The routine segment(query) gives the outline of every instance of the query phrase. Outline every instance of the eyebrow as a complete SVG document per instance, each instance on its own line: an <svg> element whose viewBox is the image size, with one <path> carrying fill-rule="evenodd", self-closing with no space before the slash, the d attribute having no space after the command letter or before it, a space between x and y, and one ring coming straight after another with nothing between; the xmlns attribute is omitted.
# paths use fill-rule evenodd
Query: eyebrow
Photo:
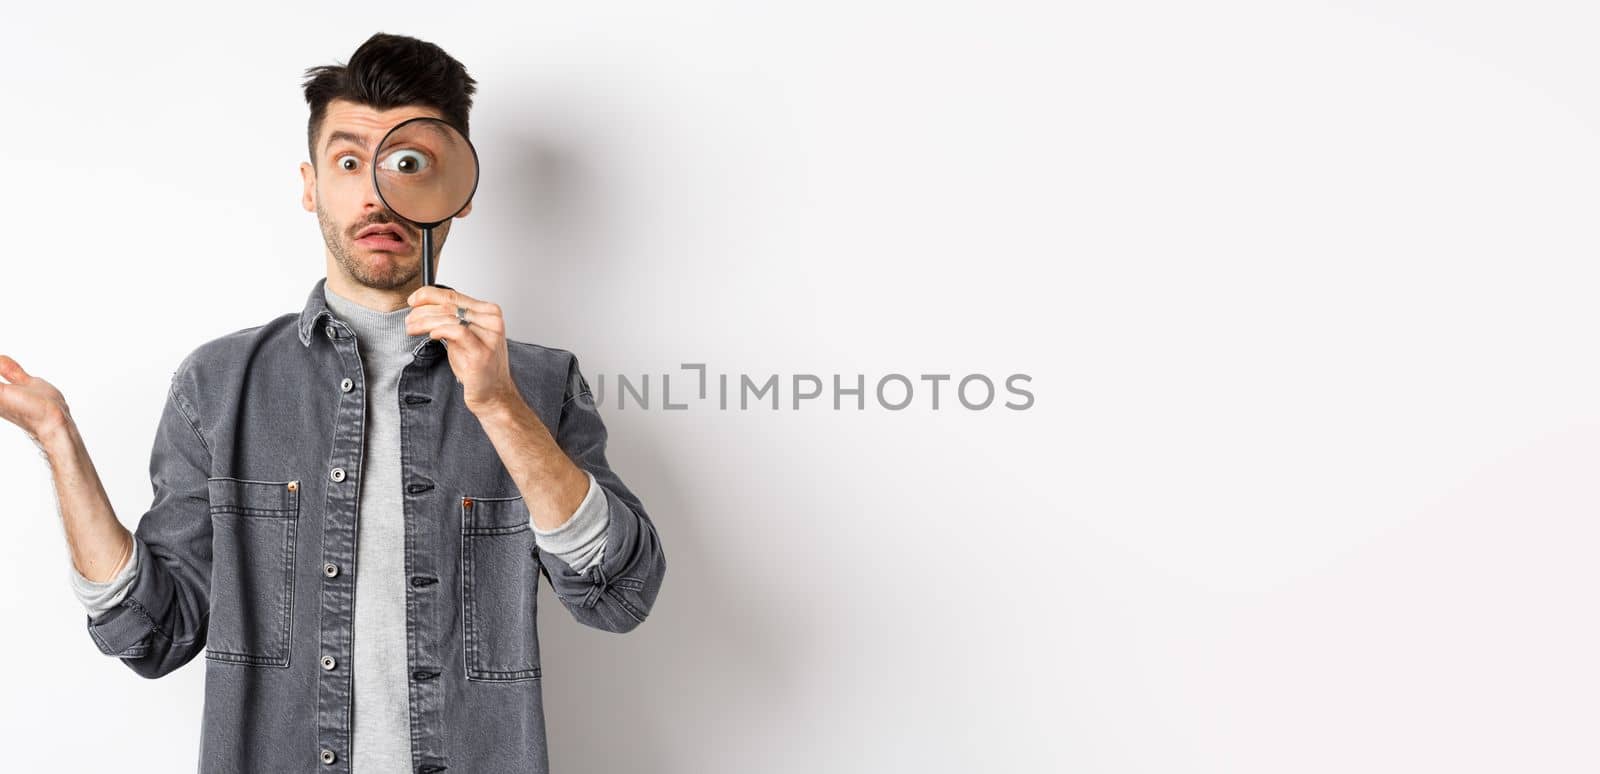
<svg viewBox="0 0 1600 774"><path fill-rule="evenodd" d="M367 146L366 139L361 136L351 132L343 130L334 130L329 136L328 141L325 146L325 151L332 148L335 144L341 141L361 147Z"/></svg>
<svg viewBox="0 0 1600 774"><path fill-rule="evenodd" d="M441 125L431 121L422 122L429 133L442 142L447 142L453 139L450 135Z"/></svg>

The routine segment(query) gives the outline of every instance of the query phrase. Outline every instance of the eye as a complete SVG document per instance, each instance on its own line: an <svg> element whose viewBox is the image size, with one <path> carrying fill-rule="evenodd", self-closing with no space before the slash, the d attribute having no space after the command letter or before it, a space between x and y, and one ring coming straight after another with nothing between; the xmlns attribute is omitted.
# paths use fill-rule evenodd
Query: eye
<svg viewBox="0 0 1600 774"><path fill-rule="evenodd" d="M359 165L359 161L353 154L344 154L336 159L335 163L338 167L347 171L353 171Z"/></svg>
<svg viewBox="0 0 1600 774"><path fill-rule="evenodd" d="M386 156L380 165L381 169L392 170L408 175L418 174L429 167L429 157L424 153L411 149L399 149Z"/></svg>

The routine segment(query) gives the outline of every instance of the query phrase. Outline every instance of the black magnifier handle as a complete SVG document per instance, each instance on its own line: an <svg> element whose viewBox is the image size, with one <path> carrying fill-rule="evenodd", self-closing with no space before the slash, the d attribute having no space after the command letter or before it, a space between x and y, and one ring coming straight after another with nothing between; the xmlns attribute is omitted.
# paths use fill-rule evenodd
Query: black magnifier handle
<svg viewBox="0 0 1600 774"><path fill-rule="evenodd" d="M424 226L422 230L422 246L421 260L423 271L422 284L425 286L436 285L435 274L433 239L433 226Z"/></svg>

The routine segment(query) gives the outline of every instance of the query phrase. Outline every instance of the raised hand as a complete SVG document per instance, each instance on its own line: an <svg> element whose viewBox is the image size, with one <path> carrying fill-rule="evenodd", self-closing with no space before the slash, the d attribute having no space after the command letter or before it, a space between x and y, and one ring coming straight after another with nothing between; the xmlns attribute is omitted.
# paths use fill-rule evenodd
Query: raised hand
<svg viewBox="0 0 1600 774"><path fill-rule="evenodd" d="M17 361L7 355L0 355L0 394L0 417L22 428L36 445L41 445L43 439L63 428L70 419L70 413L61 392L45 379L28 374Z"/></svg>
<svg viewBox="0 0 1600 774"><path fill-rule="evenodd" d="M526 403L511 376L503 312L499 304L474 298L451 288L424 286L411 293L406 302L414 308L406 319L406 333L413 334L426 332L431 338L446 340L448 362L463 390L463 400L467 408L481 418L488 412L525 409ZM459 307L469 324L463 326L457 312Z"/></svg>

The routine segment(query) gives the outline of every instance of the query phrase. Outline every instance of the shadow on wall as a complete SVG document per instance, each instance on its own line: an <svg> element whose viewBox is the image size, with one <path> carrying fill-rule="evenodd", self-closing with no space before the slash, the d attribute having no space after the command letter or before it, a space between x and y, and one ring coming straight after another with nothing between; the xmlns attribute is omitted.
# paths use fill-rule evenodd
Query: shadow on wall
<svg viewBox="0 0 1600 774"><path fill-rule="evenodd" d="M745 590L762 587L721 571L724 564L704 547L700 531L730 524L759 529L762 513L735 513L718 491L693 484L717 480L712 455L692 456L646 412L607 411L600 407L609 432L607 461L642 501L660 535L668 567L658 599L645 622L625 636L588 629L577 623L544 584L538 600L544 702L552 770L702 774L697 761L672 762L674 750L722 747L729 736L772 737L758 726L781 724L788 697L800 689L790 648L804 647L772 635L783 611ZM479 224L494 231L486 240L494 257L482 267L487 295L506 306L511 338L575 351L592 381L598 359L584 350L595 341L625 339L628 330L648 323L628 316L629 301L609 289L644 256L625 254L612 237L623 227L590 161L604 149L562 146L531 137L507 145L511 158L496 161L501 181L493 196L514 203L474 211L502 213ZM779 558L799 572L806 547L796 547L795 554ZM705 745L665 738L666 733L702 735Z"/></svg>

